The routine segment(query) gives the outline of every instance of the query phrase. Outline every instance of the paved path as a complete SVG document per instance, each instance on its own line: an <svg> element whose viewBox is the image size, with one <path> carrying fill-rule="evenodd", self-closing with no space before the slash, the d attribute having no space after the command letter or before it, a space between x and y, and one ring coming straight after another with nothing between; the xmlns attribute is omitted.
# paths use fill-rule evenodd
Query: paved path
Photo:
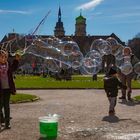
<svg viewBox="0 0 140 140"><path fill-rule="evenodd" d="M0 133L0 140L40 140L39 128L38 121L38 117L43 116L50 113L52 114L56 113L62 116L61 117L59 123L59 135L57 140L112 140L116 139L121 140L140 140L140 104L128 102L122 102L118 100L118 103L116 109L116 117L108 117L108 101L103 90L27 90L23 91L21 90L17 92L23 93L27 93L34 94L40 97L42 99L39 101L30 103L14 104L11 105L11 115L13 118L11 122L12 130L6 130ZM133 96L140 95L140 90L133 90Z"/></svg>

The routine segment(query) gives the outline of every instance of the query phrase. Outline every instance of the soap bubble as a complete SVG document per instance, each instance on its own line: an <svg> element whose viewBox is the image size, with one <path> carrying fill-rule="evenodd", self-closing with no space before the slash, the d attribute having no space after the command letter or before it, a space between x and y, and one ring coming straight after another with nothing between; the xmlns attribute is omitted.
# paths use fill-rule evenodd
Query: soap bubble
<svg viewBox="0 0 140 140"><path fill-rule="evenodd" d="M107 55L111 54L111 46L110 42L106 41L102 39L98 39L94 40L90 48L90 52L91 50L95 50L97 51L102 55L100 56Z"/></svg>
<svg viewBox="0 0 140 140"><path fill-rule="evenodd" d="M86 58L91 58L92 60L95 59L100 65L102 62L102 58L99 52L95 50L91 50L93 51L88 52L85 57Z"/></svg>
<svg viewBox="0 0 140 140"><path fill-rule="evenodd" d="M132 64L127 62L125 63L123 63L120 67L121 72L125 75L126 75L130 74L133 70Z"/></svg>
<svg viewBox="0 0 140 140"><path fill-rule="evenodd" d="M90 51L94 50L99 51L99 47L97 47L105 41L106 40L104 40L100 38L101 39L95 39L92 43L90 49Z"/></svg>
<svg viewBox="0 0 140 140"><path fill-rule="evenodd" d="M134 67L134 72L139 75L140 75L140 62L139 62L135 64Z"/></svg>
<svg viewBox="0 0 140 140"><path fill-rule="evenodd" d="M115 46L118 45L118 41L112 37L110 37L105 40L109 42L110 42L111 46Z"/></svg>
<svg viewBox="0 0 140 140"><path fill-rule="evenodd" d="M72 68L76 70L80 68L82 66L82 62L78 61L73 61L71 64Z"/></svg>
<svg viewBox="0 0 140 140"><path fill-rule="evenodd" d="M84 58L83 61L83 67L86 73L87 72L89 74L97 74L100 70L99 63L94 59L88 58Z"/></svg>
<svg viewBox="0 0 140 140"><path fill-rule="evenodd" d="M73 52L76 50L78 51L79 49L79 47L75 42L69 41L67 43L66 41L63 45L63 49L62 47L63 50L62 50L64 54L68 55L69 57L72 53Z"/></svg>
<svg viewBox="0 0 140 140"><path fill-rule="evenodd" d="M44 65L51 71L56 73L60 71L60 65L59 67L60 63L58 60L57 60L50 57L46 57L44 61Z"/></svg>
<svg viewBox="0 0 140 140"><path fill-rule="evenodd" d="M122 44L116 44L118 45L111 46L112 52L113 55L117 58L118 58L123 55L123 52L124 46L120 45Z"/></svg>

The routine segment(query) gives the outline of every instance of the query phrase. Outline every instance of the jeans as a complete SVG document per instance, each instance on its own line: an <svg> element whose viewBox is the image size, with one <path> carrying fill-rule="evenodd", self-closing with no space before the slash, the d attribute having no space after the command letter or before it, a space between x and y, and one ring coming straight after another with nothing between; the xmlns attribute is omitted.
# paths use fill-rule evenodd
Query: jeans
<svg viewBox="0 0 140 140"><path fill-rule="evenodd" d="M115 108L117 101L117 97L108 97L109 103L109 111L114 111L115 109Z"/></svg>
<svg viewBox="0 0 140 140"><path fill-rule="evenodd" d="M0 94L0 111L2 114L2 109L4 109L4 117L3 115L5 123L8 124L10 123L10 90L8 89L3 89L1 93ZM0 122L2 122L2 118L3 119L1 114L0 117Z"/></svg>
<svg viewBox="0 0 140 140"><path fill-rule="evenodd" d="M132 78L133 78L133 73L131 73L127 75L125 75L121 73L120 75L120 79L123 85L127 85L127 91L126 91L126 89L122 89L121 91L122 91L122 95L123 97L126 97L126 94L127 94L128 97L131 97L132 89L131 89L131 82L132 82ZM126 93L127 92L127 93Z"/></svg>

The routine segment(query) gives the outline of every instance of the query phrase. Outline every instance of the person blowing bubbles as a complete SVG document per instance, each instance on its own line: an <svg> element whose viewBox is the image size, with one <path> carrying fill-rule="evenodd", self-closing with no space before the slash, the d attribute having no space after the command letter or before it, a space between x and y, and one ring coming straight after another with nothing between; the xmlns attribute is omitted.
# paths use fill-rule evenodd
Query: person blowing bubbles
<svg viewBox="0 0 140 140"><path fill-rule="evenodd" d="M17 53L15 56L15 59L14 59L12 64L11 65L8 61L8 53L6 51L0 50L0 113L1 111L0 119L0 130L2 126L1 124L4 123L5 123L5 129L9 129L11 128L10 123L10 96L11 94L15 95L16 93L15 84L13 78L13 74L14 70L15 72L18 67L20 57ZM4 110L4 115L3 117L2 111L2 107Z"/></svg>

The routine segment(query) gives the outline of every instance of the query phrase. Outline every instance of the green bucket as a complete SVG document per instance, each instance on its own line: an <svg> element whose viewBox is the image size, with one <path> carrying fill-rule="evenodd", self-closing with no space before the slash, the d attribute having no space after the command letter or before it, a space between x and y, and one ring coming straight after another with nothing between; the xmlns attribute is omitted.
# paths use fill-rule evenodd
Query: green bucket
<svg viewBox="0 0 140 140"><path fill-rule="evenodd" d="M53 140L57 138L58 130L58 118L56 117L51 116L47 117L49 116L45 116L43 117L39 117L39 121L40 133L41 137L46 139L47 140Z"/></svg>

